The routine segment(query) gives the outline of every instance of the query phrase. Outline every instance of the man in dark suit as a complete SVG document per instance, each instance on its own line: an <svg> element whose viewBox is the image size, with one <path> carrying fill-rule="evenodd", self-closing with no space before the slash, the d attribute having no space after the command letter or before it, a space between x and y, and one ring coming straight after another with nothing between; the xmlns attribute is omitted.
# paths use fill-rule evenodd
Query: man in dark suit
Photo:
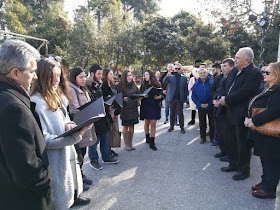
<svg viewBox="0 0 280 210"><path fill-rule="evenodd" d="M0 129L0 201L2 209L54 209L52 194L52 186L51 177L45 143L42 133L30 109L30 99L28 94L32 81L37 78L36 72L37 66L36 60L41 58L38 51L27 43L17 40L8 40L1 45L0 50Z"/></svg>
<svg viewBox="0 0 280 210"><path fill-rule="evenodd" d="M220 168L222 172L238 171L232 178L237 181L248 178L250 174L251 143L247 139L247 129L244 125L244 122L247 111L249 100L256 94L260 87L262 79L262 74L253 64L254 53L252 49L248 47L238 49L240 50L235 54L235 67L228 75L225 82L224 95L221 97L220 102L222 106L226 107L226 123L227 121L226 129L227 137L231 148L228 152L229 160L229 166Z"/></svg>
<svg viewBox="0 0 280 210"><path fill-rule="evenodd" d="M173 76L169 71L163 81L164 85L169 84L169 88L167 92L166 99L168 101L170 109L170 127L167 132L172 132L170 131L174 130L175 118L175 113L177 113L179 117L179 122L181 130L182 135L183 134L185 133L184 124L183 108L183 104L186 100L186 97L188 93L188 90L187 77L181 75L181 69L182 65L178 63L174 65L174 74Z"/></svg>

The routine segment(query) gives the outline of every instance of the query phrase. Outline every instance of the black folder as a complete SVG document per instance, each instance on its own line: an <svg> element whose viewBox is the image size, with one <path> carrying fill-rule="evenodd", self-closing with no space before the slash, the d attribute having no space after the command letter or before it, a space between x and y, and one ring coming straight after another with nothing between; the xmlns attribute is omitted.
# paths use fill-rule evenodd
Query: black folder
<svg viewBox="0 0 280 210"><path fill-rule="evenodd" d="M76 127L62 134L55 138L57 138L64 137L72 134L91 124L96 122L104 117L105 117L106 113L105 113L103 97L101 97L99 98L93 102L88 103L88 104L81 109L78 113L74 115L74 119L73 120L77 125Z"/></svg>
<svg viewBox="0 0 280 210"><path fill-rule="evenodd" d="M160 95L162 92L162 88L158 88L151 86L153 87L151 87L147 89L141 94L133 94L132 97L138 98L147 96L148 95L149 97L153 97L157 95Z"/></svg>

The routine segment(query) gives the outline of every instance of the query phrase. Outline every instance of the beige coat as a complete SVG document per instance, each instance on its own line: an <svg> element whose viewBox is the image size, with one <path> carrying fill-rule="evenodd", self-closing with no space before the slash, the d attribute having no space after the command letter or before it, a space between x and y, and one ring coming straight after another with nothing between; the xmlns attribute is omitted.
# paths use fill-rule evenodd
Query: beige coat
<svg viewBox="0 0 280 210"><path fill-rule="evenodd" d="M79 87L74 84L70 82L68 82L70 91L71 100L69 106L69 110L71 114L75 114L80 111L79 110L78 107L79 107L89 102L90 102L90 98L88 92L85 92L79 88ZM82 148L93 145L96 141L97 140L95 130L95 126L93 126L91 130L89 130L84 134L82 139L79 143L79 147Z"/></svg>

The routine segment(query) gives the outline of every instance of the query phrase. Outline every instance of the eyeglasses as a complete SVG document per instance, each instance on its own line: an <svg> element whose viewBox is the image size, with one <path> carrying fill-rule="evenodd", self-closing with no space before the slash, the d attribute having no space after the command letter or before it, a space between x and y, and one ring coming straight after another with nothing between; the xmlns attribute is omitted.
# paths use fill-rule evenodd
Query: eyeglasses
<svg viewBox="0 0 280 210"><path fill-rule="evenodd" d="M264 74L268 75L272 72L266 71L261 71L262 74Z"/></svg>
<svg viewBox="0 0 280 210"><path fill-rule="evenodd" d="M180 70L182 68L175 68L175 70Z"/></svg>

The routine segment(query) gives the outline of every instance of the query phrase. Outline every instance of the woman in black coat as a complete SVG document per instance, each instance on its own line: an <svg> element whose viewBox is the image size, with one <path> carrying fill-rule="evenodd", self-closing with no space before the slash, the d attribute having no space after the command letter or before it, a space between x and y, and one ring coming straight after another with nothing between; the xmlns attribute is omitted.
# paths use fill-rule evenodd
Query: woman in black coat
<svg viewBox="0 0 280 210"><path fill-rule="evenodd" d="M157 149L154 142L155 141L156 125L157 120L161 118L161 102L163 98L162 95L157 95L155 96L149 97L149 96L142 98L141 102L140 113L140 119L145 121L144 122L144 129L146 137L146 143L150 143L150 148L154 150L158 150ZM153 72L150 70L146 70L144 74L144 79L140 88L140 90L142 93L146 90L151 87L159 88L160 86L159 82L157 81L155 76ZM148 131L150 130L151 132Z"/></svg>
<svg viewBox="0 0 280 210"><path fill-rule="evenodd" d="M107 68L106 68L103 70L102 77L103 82L101 88L103 97L105 101L107 100L114 95L118 94L115 86L114 83L114 75L112 70ZM117 127L118 130L118 115L120 114L121 110L117 109L113 109L113 106L111 106L110 108L109 106L110 116L110 131L114 125ZM119 155L115 152L115 151L110 148L114 146L111 143L109 140L109 151L111 156L114 157Z"/></svg>
<svg viewBox="0 0 280 210"><path fill-rule="evenodd" d="M263 169L262 181L259 183L252 186L253 191L252 194L254 197L261 198L275 198L277 186L279 182L280 176L280 139L275 137L267 136L261 134L255 131L250 132L251 137L254 142L254 151L255 155L260 156L261 161ZM262 71L263 76L266 83L263 90L257 95L252 99L249 105L248 112L249 116L251 116L252 108L266 108L266 110L258 114L251 118L246 117L244 123L246 127L250 127L253 131L255 126L259 126L271 121L275 119L280 117L280 62L275 63L271 63L268 68L264 71Z"/></svg>

